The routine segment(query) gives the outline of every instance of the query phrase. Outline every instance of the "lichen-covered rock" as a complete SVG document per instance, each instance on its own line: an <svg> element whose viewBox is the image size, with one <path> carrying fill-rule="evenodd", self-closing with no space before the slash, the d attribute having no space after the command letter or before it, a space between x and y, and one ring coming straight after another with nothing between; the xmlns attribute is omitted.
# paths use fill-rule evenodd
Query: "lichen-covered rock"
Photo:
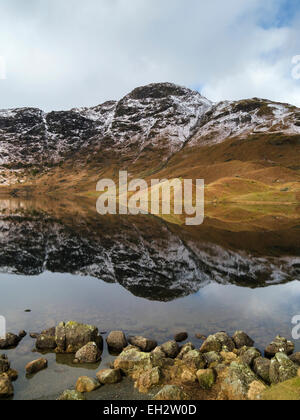
<svg viewBox="0 0 300 420"><path fill-rule="evenodd" d="M27 375L31 375L37 373L42 370L47 368L48 366L48 362L46 359L42 358L35 360L27 364L25 368L26 369L26 373Z"/></svg>
<svg viewBox="0 0 300 420"><path fill-rule="evenodd" d="M275 356L278 353L283 353L289 356L293 353L295 348L294 344L283 337L277 336L274 341L273 341L266 347L265 351L265 355L267 358L271 358Z"/></svg>
<svg viewBox="0 0 300 420"><path fill-rule="evenodd" d="M10 368L10 363L6 355L0 355L0 374L7 372Z"/></svg>
<svg viewBox="0 0 300 420"><path fill-rule="evenodd" d="M271 361L270 368L270 381L272 384L276 384L287 381L297 376L298 372L298 368L289 358L285 353L277 353Z"/></svg>
<svg viewBox="0 0 300 420"><path fill-rule="evenodd" d="M2 350L6 350L12 348L17 347L20 342L22 338L19 336L11 333L7 333L5 337L5 338L0 339L0 349Z"/></svg>
<svg viewBox="0 0 300 420"><path fill-rule="evenodd" d="M79 377L76 383L76 391L80 392L81 393L89 393L99 388L102 385L96 379L85 376L81 376L83 377Z"/></svg>
<svg viewBox="0 0 300 420"><path fill-rule="evenodd" d="M36 348L39 350L53 350L57 347L56 343L55 336L51 336L44 334L40 334L37 338L36 344Z"/></svg>
<svg viewBox="0 0 300 420"><path fill-rule="evenodd" d="M118 369L105 369L101 370L96 374L97 378L101 384L114 384L120 382L122 379L121 370L117 368Z"/></svg>
<svg viewBox="0 0 300 420"><path fill-rule="evenodd" d="M254 360L261 357L261 354L259 350L255 348L249 348L243 352L241 352L239 357L241 362L246 364L251 367L253 367Z"/></svg>
<svg viewBox="0 0 300 420"><path fill-rule="evenodd" d="M258 381L255 381L250 384L250 385L247 397L248 397L248 400L253 401L261 400L262 399L262 395L267 388L262 382Z"/></svg>
<svg viewBox="0 0 300 420"><path fill-rule="evenodd" d="M86 400L85 396L80 392L73 390L67 390L63 392L57 400L62 401L67 401L82 400Z"/></svg>
<svg viewBox="0 0 300 420"><path fill-rule="evenodd" d="M158 346L151 352L151 362L153 367L155 367L166 368L171 366L174 365L174 360L170 358L168 358L161 348L162 347Z"/></svg>
<svg viewBox="0 0 300 420"><path fill-rule="evenodd" d="M161 345L161 348L168 358L176 358L178 355L180 351L180 349L178 343L175 341L169 341Z"/></svg>
<svg viewBox="0 0 300 420"><path fill-rule="evenodd" d="M140 393L148 393L149 390L154 387L160 385L163 379L163 373L160 367L155 367L150 370L140 375L137 380L135 384L136 388L138 388Z"/></svg>
<svg viewBox="0 0 300 420"><path fill-rule="evenodd" d="M195 349L194 345L191 343L185 343L187 344L183 345L177 357L177 359L178 359L182 360L185 354Z"/></svg>
<svg viewBox="0 0 300 420"><path fill-rule="evenodd" d="M258 377L262 379L266 384L270 384L270 367L271 363L269 359L261 357L259 357L254 360L253 367L254 372L258 375Z"/></svg>
<svg viewBox="0 0 300 420"><path fill-rule="evenodd" d="M222 383L221 388L221 395L223 399L234 400L247 400L250 387L251 383L255 381L259 381L256 375L252 371L248 365L240 363L233 362L228 369L226 377Z"/></svg>
<svg viewBox="0 0 300 420"><path fill-rule="evenodd" d="M192 350L186 354L185 355L182 360L185 365L189 368L193 370L197 371L206 367L206 361L203 355L200 351L196 350Z"/></svg>
<svg viewBox="0 0 300 420"><path fill-rule="evenodd" d="M10 379L8 375L4 373L0 375L0 399L3 398L7 398L13 396L14 392L14 389Z"/></svg>
<svg viewBox="0 0 300 420"><path fill-rule="evenodd" d="M102 337L98 333L98 329L97 327L85 324L81 324L73 321L69 321L68 323L60 323L56 328L55 336L55 340L57 345L56 352L59 353L75 353L87 344L91 342L95 342L100 350L103 346L103 341Z"/></svg>
<svg viewBox="0 0 300 420"><path fill-rule="evenodd" d="M149 352L153 350L157 347L157 342L153 340L149 339L140 336L136 336L134 337L130 337L129 336L128 341L130 344L139 348L144 352Z"/></svg>
<svg viewBox="0 0 300 420"><path fill-rule="evenodd" d="M210 352L208 353L204 353L204 360L205 360L208 367L211 367L211 365L217 365L221 363L222 363L223 360L220 354L215 352Z"/></svg>
<svg viewBox="0 0 300 420"><path fill-rule="evenodd" d="M90 342L83 347L79 350L77 352L75 355L75 362L78 363L96 363L100 361L101 359L101 354L102 354L99 348L95 342Z"/></svg>
<svg viewBox="0 0 300 420"><path fill-rule="evenodd" d="M160 391L155 395L154 400L169 401L173 401L190 400L189 396L183 391L180 387L172 385L167 385Z"/></svg>
<svg viewBox="0 0 300 420"><path fill-rule="evenodd" d="M127 340L125 334L121 331L112 331L107 338L106 341L109 348L112 352L118 353L122 352L124 348L128 345Z"/></svg>
<svg viewBox="0 0 300 420"><path fill-rule="evenodd" d="M137 370L142 370L146 371L152 368L152 360L151 353L147 353L139 351L134 348L130 348L125 350L118 356L114 362L114 369L121 369L126 375L130 376Z"/></svg>
<svg viewBox="0 0 300 420"><path fill-rule="evenodd" d="M198 370L196 375L201 389L206 390L207 390L211 389L214 384L216 379L216 375L213 369L200 369L202 370Z"/></svg>
<svg viewBox="0 0 300 420"><path fill-rule="evenodd" d="M175 333L174 339L175 341L180 343L187 340L188 338L188 333L186 332L180 332L176 334Z"/></svg>
<svg viewBox="0 0 300 420"><path fill-rule="evenodd" d="M239 349L245 346L248 347L253 347L254 343L254 339L253 341L245 332L241 331L236 331L233 337L233 340L237 349Z"/></svg>
<svg viewBox="0 0 300 420"><path fill-rule="evenodd" d="M300 366L300 352L298 352L290 356L290 360L297 365Z"/></svg>
<svg viewBox="0 0 300 420"><path fill-rule="evenodd" d="M202 345L200 349L201 352L204 353L217 352L217 353L221 352L222 348L222 345L218 338L214 335L210 335L205 341Z"/></svg>

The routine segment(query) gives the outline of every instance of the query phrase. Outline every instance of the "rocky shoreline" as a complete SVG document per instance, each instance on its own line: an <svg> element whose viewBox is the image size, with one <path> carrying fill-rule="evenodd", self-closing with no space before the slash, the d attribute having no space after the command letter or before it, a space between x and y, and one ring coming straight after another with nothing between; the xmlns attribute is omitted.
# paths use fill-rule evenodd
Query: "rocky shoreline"
<svg viewBox="0 0 300 420"><path fill-rule="evenodd" d="M295 344L279 336L266 346L264 354L254 347L255 343L244 331L237 331L231 338L226 332L219 332L208 337L199 334L195 335L199 342L198 350L188 339L188 332L180 332L175 335L173 340L160 344L154 340L139 336L127 336L121 331L111 331L105 340L110 353L115 355L115 360L108 369L102 369L93 377L83 376L79 377L73 389L64 391L57 400L86 400L86 395L106 385L118 384L126 377L133 381L136 389L141 393L154 395L153 400L237 400L300 399L300 353L294 353ZM35 340L35 350L44 354L51 352L74 355L73 365L100 363L105 343L96 326L70 321L45 330L40 333L30 333L30 337ZM14 395L13 381L18 380L18 372L11 368L10 362L5 354L0 354L0 398L10 398ZM0 340L0 351L15 348L26 335L24 330L17 335L8 332L5 338ZM34 375L48 367L48 360L43 357L26 364L25 371L28 376Z"/></svg>

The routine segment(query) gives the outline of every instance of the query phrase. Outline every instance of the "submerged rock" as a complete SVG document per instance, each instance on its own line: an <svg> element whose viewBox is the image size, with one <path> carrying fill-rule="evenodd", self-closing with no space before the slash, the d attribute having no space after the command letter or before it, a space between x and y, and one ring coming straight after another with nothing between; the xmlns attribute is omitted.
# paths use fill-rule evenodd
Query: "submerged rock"
<svg viewBox="0 0 300 420"><path fill-rule="evenodd" d="M27 375L31 375L37 373L42 370L47 368L48 366L48 362L46 359L42 358L35 360L27 364L25 368L26 369L26 373Z"/></svg>
<svg viewBox="0 0 300 420"><path fill-rule="evenodd" d="M118 353L122 352L124 348L128 345L127 340L125 334L121 331L112 331L109 335L106 340L108 346L111 351Z"/></svg>
<svg viewBox="0 0 300 420"><path fill-rule="evenodd" d="M101 359L101 354L102 354L99 348L95 342L90 342L83 347L75 354L75 358L74 362L77 363L96 363L100 361Z"/></svg>
<svg viewBox="0 0 300 420"><path fill-rule="evenodd" d="M101 384L96 379L85 376L81 376L83 377L79 377L76 383L76 391L83 393L87 392L88 393L93 391L101 387Z"/></svg>
<svg viewBox="0 0 300 420"><path fill-rule="evenodd" d="M172 385L167 385L160 391L155 395L154 400L176 401L185 400L189 400L190 398L189 397L180 387Z"/></svg>
<svg viewBox="0 0 300 420"><path fill-rule="evenodd" d="M67 390L63 392L57 400L61 401L86 400L86 399L83 394L77 391L73 390Z"/></svg>
<svg viewBox="0 0 300 420"><path fill-rule="evenodd" d="M284 382L297 376L298 372L298 367L290 360L286 354L282 353L277 353L274 359L271 360L270 367L270 382L273 384L277 384L281 382Z"/></svg>
<svg viewBox="0 0 300 420"><path fill-rule="evenodd" d="M275 356L278 353L283 353L289 356L293 353L295 348L294 344L283 337L277 336L274 341L269 344L266 348L265 351L265 355L267 358L271 358Z"/></svg>
<svg viewBox="0 0 300 420"><path fill-rule="evenodd" d="M120 382L122 379L121 370L117 368L118 369L105 369L101 370L96 374L97 378L101 384L114 384Z"/></svg>
<svg viewBox="0 0 300 420"><path fill-rule="evenodd" d="M143 351L146 352L150 352L157 347L157 342L153 340L149 339L140 336L137 336L133 337L129 337L128 341L129 341L130 344L139 348Z"/></svg>

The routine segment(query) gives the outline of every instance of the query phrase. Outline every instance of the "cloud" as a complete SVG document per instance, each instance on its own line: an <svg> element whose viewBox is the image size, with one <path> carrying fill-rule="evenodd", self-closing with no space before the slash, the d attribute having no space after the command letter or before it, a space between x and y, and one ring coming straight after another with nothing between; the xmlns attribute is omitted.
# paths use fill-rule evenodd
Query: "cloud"
<svg viewBox="0 0 300 420"><path fill-rule="evenodd" d="M0 0L1 13L0 30L0 55L6 57L8 79L0 82L0 107L37 106L46 109L63 109L78 106L92 106L109 99L118 99L137 86L153 82L168 81L191 87L201 87L204 94L213 100L234 99L257 96L296 104L300 106L300 82L291 78L292 56L300 54L300 17L294 0L290 0L289 12L281 19L283 7L287 7L287 0L236 0L201 2L197 0L189 0L188 4L183 0L85 0L85 2L71 0L42 2L38 0Z"/></svg>

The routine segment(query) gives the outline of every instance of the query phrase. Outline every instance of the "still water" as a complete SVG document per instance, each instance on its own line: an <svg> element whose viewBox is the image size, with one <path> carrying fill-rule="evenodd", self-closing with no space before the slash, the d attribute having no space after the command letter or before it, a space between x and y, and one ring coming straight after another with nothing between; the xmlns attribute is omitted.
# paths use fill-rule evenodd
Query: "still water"
<svg viewBox="0 0 300 420"><path fill-rule="evenodd" d="M300 230L299 209L219 208L208 209L204 226L190 228L151 216L123 217L113 216L99 217L92 202L73 202L10 199L0 200L0 314L6 317L8 331L16 333L23 329L29 332L37 332L63 321L73 320L96 325L105 337L109 331L121 329L129 335L144 335L161 343L171 338L177 331L187 331L192 342L199 347L201 343L195 337L196 332L206 335L223 330L231 334L238 329L245 330L256 342L256 346L262 350L278 333L291 340L292 317L300 313ZM97 369L106 368L113 359L105 349L101 365L86 367L72 365L72 357L48 354L49 368L30 379L25 378L25 364L39 356L34 351L34 340L27 336L16 349L5 351L13 367L19 371L19 379L15 384L15 399L55 398L65 389L73 387L78 377L84 375L94 376ZM128 398L139 398L128 385ZM295 345L300 352L300 342Z"/></svg>

